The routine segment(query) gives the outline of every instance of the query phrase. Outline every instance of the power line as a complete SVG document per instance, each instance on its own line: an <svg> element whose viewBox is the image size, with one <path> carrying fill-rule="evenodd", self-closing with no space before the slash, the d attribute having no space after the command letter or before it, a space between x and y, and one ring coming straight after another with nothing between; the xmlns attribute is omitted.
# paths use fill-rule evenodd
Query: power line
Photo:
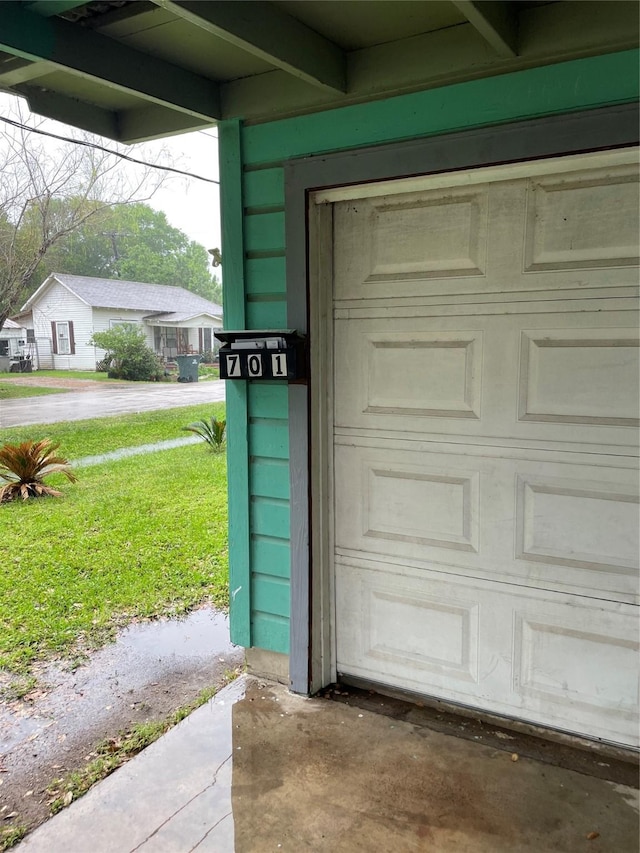
<svg viewBox="0 0 640 853"><path fill-rule="evenodd" d="M153 164L110 149L95 143L84 140L75 139L57 134L37 128L31 127L4 116L0 116L0 121L20 129L69 143L95 149L127 161L150 168L169 172L199 180L219 185L219 180L212 179L204 176L167 166Z"/></svg>

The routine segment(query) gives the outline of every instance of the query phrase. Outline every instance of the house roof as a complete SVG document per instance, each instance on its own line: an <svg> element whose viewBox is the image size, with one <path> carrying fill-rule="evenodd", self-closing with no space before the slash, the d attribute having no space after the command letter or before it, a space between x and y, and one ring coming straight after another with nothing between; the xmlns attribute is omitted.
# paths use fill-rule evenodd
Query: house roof
<svg viewBox="0 0 640 853"><path fill-rule="evenodd" d="M638 3L627 0L580 2L573 0L499 0L490 3L471 0L341 0L266 0L262 2L205 3L192 0L27 0L0 3L0 89L26 97L33 111L127 143L212 126L219 120L234 118L262 122L558 62L633 48L638 44Z"/></svg>
<svg viewBox="0 0 640 853"><path fill-rule="evenodd" d="M8 318L7 318L1 328L3 330L21 330L23 327L18 323Z"/></svg>
<svg viewBox="0 0 640 853"><path fill-rule="evenodd" d="M23 306L21 313L29 310L39 299L41 295L55 280L92 308L106 308L145 311L164 323L184 321L204 314L216 317L222 317L222 307L181 287L120 280L52 273Z"/></svg>

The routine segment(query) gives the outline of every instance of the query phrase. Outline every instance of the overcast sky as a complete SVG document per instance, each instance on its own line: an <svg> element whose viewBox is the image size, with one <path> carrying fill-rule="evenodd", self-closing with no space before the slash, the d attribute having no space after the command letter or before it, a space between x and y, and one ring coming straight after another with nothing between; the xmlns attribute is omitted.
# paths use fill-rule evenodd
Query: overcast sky
<svg viewBox="0 0 640 853"><path fill-rule="evenodd" d="M165 212L170 224L182 230L192 239L209 249L221 246L220 229L219 192L217 184L176 176L170 178L148 203L154 208ZM217 128L209 129L146 143L142 146L129 146L126 153L144 160L146 153L152 154L162 148L169 149L171 163L182 170L218 180ZM23 114L27 115L28 108L25 101L0 92L0 115L15 117L10 111L12 105L19 99L23 106ZM73 132L67 125L48 120L43 128L60 135L68 135ZM108 148L112 143L108 140L95 136L96 141ZM40 137L47 144L55 149L56 141ZM0 122L0 135L8 128ZM34 115L34 120L40 123L42 118Z"/></svg>

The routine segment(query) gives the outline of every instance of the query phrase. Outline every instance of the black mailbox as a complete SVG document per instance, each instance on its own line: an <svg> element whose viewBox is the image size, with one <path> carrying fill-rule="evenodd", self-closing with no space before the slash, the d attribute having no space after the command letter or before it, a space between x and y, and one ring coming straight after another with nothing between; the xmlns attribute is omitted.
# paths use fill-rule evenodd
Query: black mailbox
<svg viewBox="0 0 640 853"><path fill-rule="evenodd" d="M294 330L244 330L240 331L216 331L215 335L223 344L219 351L220 379L265 380L285 380L292 381L304 379L306 374L305 337Z"/></svg>

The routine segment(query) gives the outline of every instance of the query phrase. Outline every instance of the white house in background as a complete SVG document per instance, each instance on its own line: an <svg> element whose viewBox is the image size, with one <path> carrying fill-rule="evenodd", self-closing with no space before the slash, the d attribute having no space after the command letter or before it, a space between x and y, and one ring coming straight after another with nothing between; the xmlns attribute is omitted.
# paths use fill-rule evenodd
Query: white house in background
<svg viewBox="0 0 640 853"><path fill-rule="evenodd" d="M7 318L4 324L0 330L0 357L16 358L26 354L27 338L27 332L24 326L12 320Z"/></svg>
<svg viewBox="0 0 640 853"><path fill-rule="evenodd" d="M24 325L7 318L0 331L0 372L9 372L12 361L16 361L22 358L31 358L32 354L30 350L33 346L32 342L27 340L27 331Z"/></svg>
<svg viewBox="0 0 640 853"><path fill-rule="evenodd" d="M39 366L43 368L92 370L105 355L104 351L90 344L93 334L123 323L138 323L146 334L148 344L162 359L169 360L177 355L212 351L215 346L214 331L222 327L222 307L181 287L53 273L43 283L24 305L16 319L29 330L29 335L38 342ZM48 348L51 355L44 356Z"/></svg>

